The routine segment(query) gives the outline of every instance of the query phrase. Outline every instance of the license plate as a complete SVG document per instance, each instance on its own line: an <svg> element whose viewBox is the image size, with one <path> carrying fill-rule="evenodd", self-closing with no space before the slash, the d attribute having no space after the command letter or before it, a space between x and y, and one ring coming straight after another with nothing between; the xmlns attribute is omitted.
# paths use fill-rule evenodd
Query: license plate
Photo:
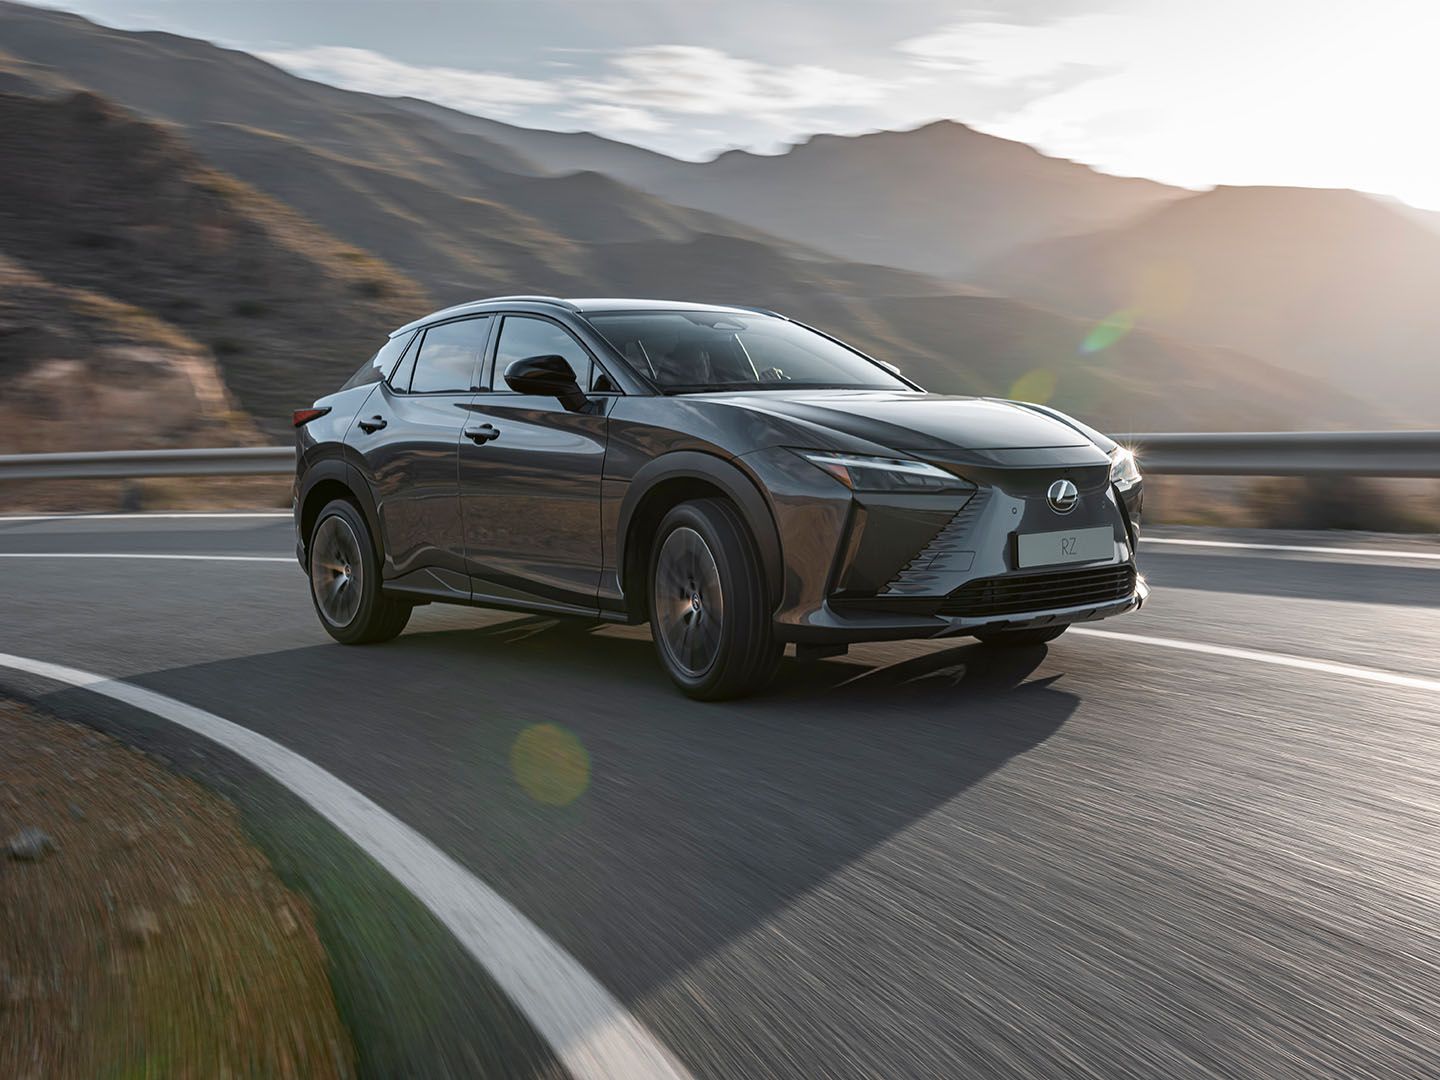
<svg viewBox="0 0 1440 1080"><path fill-rule="evenodd" d="M1114 529L1110 526L1033 534L1019 534L1018 539L1018 566L1022 568L1065 563L1107 560L1114 557Z"/></svg>

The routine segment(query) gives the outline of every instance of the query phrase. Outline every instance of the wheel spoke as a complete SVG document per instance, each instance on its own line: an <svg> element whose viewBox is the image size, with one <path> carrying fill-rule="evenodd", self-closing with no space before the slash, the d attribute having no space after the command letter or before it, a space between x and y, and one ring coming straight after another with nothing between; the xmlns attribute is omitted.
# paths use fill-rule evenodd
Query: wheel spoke
<svg viewBox="0 0 1440 1080"><path fill-rule="evenodd" d="M346 626L352 621L359 609L364 587L364 567L358 539L347 521L338 515L332 515L324 520L317 529L311 544L312 554L310 572L312 591L321 614L333 626Z"/></svg>
<svg viewBox="0 0 1440 1080"><path fill-rule="evenodd" d="M703 676L713 665L718 655L722 634L724 606L718 566L704 538L693 528L683 527L674 530L665 538L657 557L652 596L652 630L658 642L677 668L693 677Z"/></svg>

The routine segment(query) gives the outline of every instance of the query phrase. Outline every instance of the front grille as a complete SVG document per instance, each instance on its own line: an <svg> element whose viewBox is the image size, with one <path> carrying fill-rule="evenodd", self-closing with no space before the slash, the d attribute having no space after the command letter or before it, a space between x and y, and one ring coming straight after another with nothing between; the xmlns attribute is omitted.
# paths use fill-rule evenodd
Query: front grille
<svg viewBox="0 0 1440 1080"><path fill-rule="evenodd" d="M1097 605L1124 599L1134 591L1136 579L1135 566L1127 564L1091 569L1006 576L972 581L951 593L939 608L939 615L957 617L981 617L1004 616L1071 607Z"/></svg>
<svg viewBox="0 0 1440 1080"><path fill-rule="evenodd" d="M969 547L973 530L991 495L991 489L979 489L925 547L912 558L880 592L881 596L928 595L932 597L943 593L947 584L960 578L970 570L976 552Z"/></svg>

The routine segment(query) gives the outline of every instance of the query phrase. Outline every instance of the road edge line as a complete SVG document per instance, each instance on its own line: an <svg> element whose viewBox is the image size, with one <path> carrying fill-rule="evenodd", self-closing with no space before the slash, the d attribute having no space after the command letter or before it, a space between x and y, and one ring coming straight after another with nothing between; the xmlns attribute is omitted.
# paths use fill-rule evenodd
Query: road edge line
<svg viewBox="0 0 1440 1080"><path fill-rule="evenodd" d="M170 553L114 553L92 552L0 552L0 558L19 559L123 559L222 562L257 562L298 564L295 556L276 556Z"/></svg>
<svg viewBox="0 0 1440 1080"><path fill-rule="evenodd" d="M141 512L24 514L8 515L0 514L0 524L50 521L162 520L213 520L218 519L293 520L293 512L284 510L270 511L204 511L182 512Z"/></svg>
<svg viewBox="0 0 1440 1080"><path fill-rule="evenodd" d="M1069 634L1110 639L1248 661L1351 678L1410 689L1440 693L1440 679L1432 679L1354 665L1293 655L1156 636L1075 626L1070 628Z"/></svg>
<svg viewBox="0 0 1440 1080"><path fill-rule="evenodd" d="M1428 560L1440 562L1440 552L1392 549L1349 548L1318 545L1293 545L1167 537L1141 536L1141 544L1163 544L1179 546L1240 550L1270 551L1351 556L1368 556L1380 558Z"/></svg>
<svg viewBox="0 0 1440 1080"><path fill-rule="evenodd" d="M689 1079L683 1065L588 970L498 893L411 827L320 766L274 740L210 712L120 679L14 654L0 653L0 667L92 692L138 708L209 739L248 761L302 799L372 858L442 922L497 983L575 1078Z"/></svg>

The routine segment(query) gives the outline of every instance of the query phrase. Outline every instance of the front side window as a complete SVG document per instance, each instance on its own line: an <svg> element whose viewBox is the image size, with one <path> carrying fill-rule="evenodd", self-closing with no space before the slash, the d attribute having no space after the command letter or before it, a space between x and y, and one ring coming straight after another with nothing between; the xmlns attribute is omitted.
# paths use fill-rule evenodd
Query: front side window
<svg viewBox="0 0 1440 1080"><path fill-rule="evenodd" d="M693 312L660 311L589 315L589 321L637 373L651 380L668 393L701 392L708 390L756 390L801 388L912 390L907 383L853 350L803 326L772 316L699 311Z"/></svg>
<svg viewBox="0 0 1440 1080"><path fill-rule="evenodd" d="M568 331L547 320L523 316L506 316L502 325L497 349L493 390L500 392L508 391L503 376L508 365L516 360L548 355L559 355L567 361L575 374L578 385L583 388L589 387L592 361L588 353Z"/></svg>
<svg viewBox="0 0 1440 1080"><path fill-rule="evenodd" d="M347 390L359 386L372 384L386 378L391 372L409 344L415 338L415 332L405 334L398 334L391 338L342 386L340 390Z"/></svg>
<svg viewBox="0 0 1440 1080"><path fill-rule="evenodd" d="M488 336L489 317L480 317L445 323L427 329L415 361L414 372L408 389L412 393L464 392L472 389Z"/></svg>

